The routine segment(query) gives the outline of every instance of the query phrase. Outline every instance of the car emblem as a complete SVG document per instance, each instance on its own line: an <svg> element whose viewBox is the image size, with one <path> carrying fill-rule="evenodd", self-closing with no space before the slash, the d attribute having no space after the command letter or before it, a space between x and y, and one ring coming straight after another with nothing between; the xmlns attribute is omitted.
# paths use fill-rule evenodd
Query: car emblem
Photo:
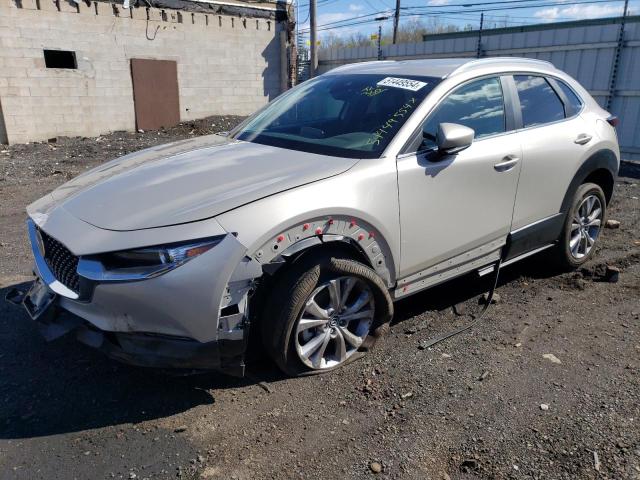
<svg viewBox="0 0 640 480"><path fill-rule="evenodd" d="M36 232L36 241L38 249L42 257L46 256L45 255L45 248L43 239L40 231L38 229Z"/></svg>

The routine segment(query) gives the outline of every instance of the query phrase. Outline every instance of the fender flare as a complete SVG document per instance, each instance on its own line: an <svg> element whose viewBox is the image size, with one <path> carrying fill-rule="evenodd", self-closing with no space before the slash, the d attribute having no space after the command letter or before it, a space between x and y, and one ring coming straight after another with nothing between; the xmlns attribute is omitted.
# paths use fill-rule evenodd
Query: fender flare
<svg viewBox="0 0 640 480"><path fill-rule="evenodd" d="M580 185L587 179L589 175L597 170L603 169L608 171L611 175L613 182L617 178L619 163L616 155L612 150L604 149L596 152L585 160L575 173L573 178L562 201L559 212L565 214L568 212L575 193ZM611 199L609 195L607 202Z"/></svg>

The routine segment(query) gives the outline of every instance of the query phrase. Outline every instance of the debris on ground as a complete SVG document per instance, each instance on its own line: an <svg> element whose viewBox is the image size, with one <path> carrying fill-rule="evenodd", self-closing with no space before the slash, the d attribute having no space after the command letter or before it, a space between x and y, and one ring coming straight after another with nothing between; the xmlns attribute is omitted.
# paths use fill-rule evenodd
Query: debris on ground
<svg viewBox="0 0 640 480"><path fill-rule="evenodd" d="M601 464L600 462L598 453L596 451L592 451L594 467L595 470L599 472L600 470Z"/></svg>
<svg viewBox="0 0 640 480"><path fill-rule="evenodd" d="M371 462L369 465L370 470L375 474L381 473L382 471L382 466L379 462L373 461L375 462Z"/></svg>
<svg viewBox="0 0 640 480"><path fill-rule="evenodd" d="M606 221L605 226L606 228L611 229L617 229L620 227L621 223L620 221L612 219L610 219Z"/></svg>
<svg viewBox="0 0 640 480"><path fill-rule="evenodd" d="M268 393L273 393L273 390L269 384L263 381L262 381L257 384L262 388L262 389Z"/></svg>
<svg viewBox="0 0 640 480"><path fill-rule="evenodd" d="M556 355L549 353L545 353L547 354L543 354L542 357L552 362L553 363L560 364L562 363L560 359L555 356Z"/></svg>

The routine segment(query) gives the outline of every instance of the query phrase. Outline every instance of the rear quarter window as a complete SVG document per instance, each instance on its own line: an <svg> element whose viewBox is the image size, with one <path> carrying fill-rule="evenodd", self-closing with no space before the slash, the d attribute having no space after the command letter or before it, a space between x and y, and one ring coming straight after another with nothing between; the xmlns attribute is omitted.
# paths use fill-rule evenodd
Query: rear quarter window
<svg viewBox="0 0 640 480"><path fill-rule="evenodd" d="M565 109L567 109L566 114L567 117L572 116L579 112L582 107L583 103L581 99L577 95L567 84L560 80L556 80L556 82L564 94L567 100L568 104Z"/></svg>

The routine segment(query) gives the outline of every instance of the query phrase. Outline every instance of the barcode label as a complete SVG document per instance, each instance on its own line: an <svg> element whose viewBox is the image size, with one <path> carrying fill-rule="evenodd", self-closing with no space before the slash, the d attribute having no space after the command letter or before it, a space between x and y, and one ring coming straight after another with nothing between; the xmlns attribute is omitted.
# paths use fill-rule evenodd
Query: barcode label
<svg viewBox="0 0 640 480"><path fill-rule="evenodd" d="M387 77L377 83L378 86L381 86L399 88L414 91L418 91L428 84L425 82L410 79L391 77Z"/></svg>

